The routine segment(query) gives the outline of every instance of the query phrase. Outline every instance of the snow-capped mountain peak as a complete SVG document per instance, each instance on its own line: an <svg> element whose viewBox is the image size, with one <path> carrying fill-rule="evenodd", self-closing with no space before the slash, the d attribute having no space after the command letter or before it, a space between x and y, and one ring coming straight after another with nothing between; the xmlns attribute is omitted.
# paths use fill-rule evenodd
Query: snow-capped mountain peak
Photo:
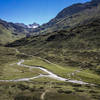
<svg viewBox="0 0 100 100"><path fill-rule="evenodd" d="M34 24L30 24L29 23L28 28L38 28L40 25L36 23L32 23Z"/></svg>

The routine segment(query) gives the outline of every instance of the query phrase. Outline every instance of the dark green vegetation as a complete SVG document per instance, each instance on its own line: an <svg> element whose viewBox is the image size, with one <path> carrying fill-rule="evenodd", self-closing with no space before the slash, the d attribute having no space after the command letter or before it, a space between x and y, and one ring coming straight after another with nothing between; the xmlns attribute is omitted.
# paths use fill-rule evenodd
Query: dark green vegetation
<svg viewBox="0 0 100 100"><path fill-rule="evenodd" d="M3 65L9 62L12 62L17 60L16 55L16 51L15 50L11 48L7 48L0 46L0 68L1 70L1 65Z"/></svg>
<svg viewBox="0 0 100 100"><path fill-rule="evenodd" d="M72 84L65 83L52 81L52 83L48 82L51 80L47 79L49 80L45 79L43 82L43 78L41 81L35 80L36 81L26 82L10 83L3 83L5 82L0 83L0 100L42 100L42 94L47 90L48 90L46 94L45 95L44 100L61 100L62 97L62 100L99 100L100 98L100 88L96 89L96 88L92 86L88 86ZM93 98L95 99L92 99Z"/></svg>
<svg viewBox="0 0 100 100"><path fill-rule="evenodd" d="M100 98L100 91L99 86L95 86L81 85L61 82L47 78L40 78L38 79L32 80L28 82L0 82L0 100L42 100L41 97L44 92L47 91L47 92L44 97L44 100L56 100L56 99L60 100L61 97L62 99L63 100L84 100L82 99L89 100L99 100ZM64 68L62 67L58 65L54 66L55 65L49 64L49 65L45 62L37 58L30 57L23 55L20 53L16 52L16 49L12 48L2 47L0 47L0 79L8 79L6 80L13 79L17 79L27 77L32 77L36 75L38 74L36 73L40 73L44 74L44 73L38 70L33 69L33 71L29 71L29 69L20 67L16 65L16 62L18 62L18 59L26 59L26 62L25 62L27 65L29 60L30 63L28 64L32 65L32 64L35 65L41 66L48 67L49 71L50 70L54 72L55 70L56 69L60 72L63 70L61 69L65 69L66 71L66 73L68 73L72 72L78 68L68 68L70 67ZM53 70L52 68L49 68L52 67L55 69ZM64 70L62 71L65 72Z"/></svg>
<svg viewBox="0 0 100 100"><path fill-rule="evenodd" d="M60 99L60 97L64 100L70 99L71 100L84 100L82 99L88 100L92 100L91 98L97 98L96 100L98 100L100 91L98 86L98 88L93 86L83 85L72 84L61 82L47 78L39 78L41 79L36 79L29 82L0 82L0 100L42 100L41 97L41 96L47 89L48 91L45 95L45 100L56 100L56 98ZM19 58L19 60L23 58L23 55L19 53L16 53L15 49L14 48L10 48L0 47L0 79L12 79L28 77L32 77L37 74L38 70L35 70L34 68L33 72L28 70L27 68L22 68L18 66L16 66L16 61L17 63ZM26 57L26 61L27 60L31 61L30 57ZM74 71L71 69L69 69L69 72ZM42 63L42 61L38 61L40 62L41 65ZM35 66L34 59L33 61L33 62ZM43 74L40 70L39 73L41 73ZM43 62L45 65L47 64ZM86 96L86 98L83 97ZM96 99L92 99L94 100Z"/></svg>

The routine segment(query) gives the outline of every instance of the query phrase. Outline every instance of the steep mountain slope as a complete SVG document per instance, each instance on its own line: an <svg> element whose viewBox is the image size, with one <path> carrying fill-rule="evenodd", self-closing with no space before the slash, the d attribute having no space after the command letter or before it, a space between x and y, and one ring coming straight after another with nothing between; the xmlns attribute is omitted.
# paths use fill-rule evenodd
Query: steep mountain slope
<svg viewBox="0 0 100 100"><path fill-rule="evenodd" d="M74 28L70 28L69 30L63 30L56 32L50 33L40 36L36 36L28 38L24 38L20 40L18 40L11 44L8 44L8 46L14 47L19 46L19 50L20 48L21 52L24 52L33 55L35 55L43 57L52 61L55 62L66 65L74 67L76 66L80 66L84 68L88 68L93 69L96 71L97 71L96 69L100 64L100 18L96 19L94 19L85 24L81 25L78 26ZM99 71L98 73L100 73Z"/></svg>
<svg viewBox="0 0 100 100"><path fill-rule="evenodd" d="M3 43L4 44L8 42L10 42L17 39L22 37L26 34L29 33L27 32L29 31L24 28L13 23L9 23L5 21L1 20L0 21L0 43L2 44Z"/></svg>
<svg viewBox="0 0 100 100"><path fill-rule="evenodd" d="M33 34L44 34L50 32L55 31L59 29L59 30L68 28L77 26L77 25L87 22L87 21L92 19L93 18L98 17L96 16L100 16L100 0L91 0L93 1L82 4L81 3L77 4L73 4L73 5L62 10L56 17L46 24L43 25L37 29L33 31Z"/></svg>
<svg viewBox="0 0 100 100"><path fill-rule="evenodd" d="M26 25L23 23L15 23L15 24L24 28L28 28L27 25Z"/></svg>

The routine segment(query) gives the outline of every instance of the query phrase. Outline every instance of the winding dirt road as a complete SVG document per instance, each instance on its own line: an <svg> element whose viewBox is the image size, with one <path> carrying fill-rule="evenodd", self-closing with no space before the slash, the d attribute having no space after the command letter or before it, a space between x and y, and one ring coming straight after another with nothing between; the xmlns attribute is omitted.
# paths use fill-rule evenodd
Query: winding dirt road
<svg viewBox="0 0 100 100"><path fill-rule="evenodd" d="M25 78L12 80L0 80L2 82L14 82L25 81L29 81L34 79L43 77L47 77L60 81L68 82L80 84L90 84L82 81L74 80L70 80L59 76L51 72L46 69L41 67L31 66L25 65L23 64L24 60L22 60L18 62L17 65L22 67L26 67L31 69L35 69L33 68L39 69L47 73L47 75L40 74L40 75L30 78Z"/></svg>
<svg viewBox="0 0 100 100"><path fill-rule="evenodd" d="M23 62L24 64L24 60L20 60L17 64L18 66L30 68L31 70L35 68L38 69L39 69L47 73L46 75L41 74L37 76L29 78L25 78L10 80L0 80L0 82L15 82L24 81L28 81L39 78L44 77L46 77L54 79L60 81L68 82L72 83L83 84L90 84L82 81L74 80L70 79L70 80L59 76L42 67L32 66L24 65ZM16 49L15 49L17 53L20 53L20 51L19 51ZM45 59L42 60L44 60L48 62L49 63L51 63L51 62ZM20 54L25 54L23 53L22 53ZM91 84L89 85L94 85L92 84ZM43 58L39 58L41 59ZM30 55L29 54L29 56L30 56ZM52 63L52 64L53 64L54 63Z"/></svg>

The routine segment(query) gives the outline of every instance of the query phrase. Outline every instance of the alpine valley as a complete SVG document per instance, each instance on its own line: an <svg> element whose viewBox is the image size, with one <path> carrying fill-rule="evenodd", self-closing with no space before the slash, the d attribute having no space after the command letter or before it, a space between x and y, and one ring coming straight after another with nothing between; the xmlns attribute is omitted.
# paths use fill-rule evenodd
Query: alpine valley
<svg viewBox="0 0 100 100"><path fill-rule="evenodd" d="M42 25L35 23L28 25L28 26L22 23L13 23L0 20L0 100L100 100L100 0L93 0L89 2L74 4L68 7L63 9L60 13L58 13L56 17L52 19L47 23Z"/></svg>

